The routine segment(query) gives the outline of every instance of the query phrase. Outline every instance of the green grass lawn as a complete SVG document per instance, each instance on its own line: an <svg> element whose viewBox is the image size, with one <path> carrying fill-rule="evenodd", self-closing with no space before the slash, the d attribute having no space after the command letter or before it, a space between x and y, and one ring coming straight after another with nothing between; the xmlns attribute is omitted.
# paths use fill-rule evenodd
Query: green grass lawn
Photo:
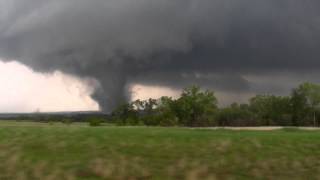
<svg viewBox="0 0 320 180"><path fill-rule="evenodd" d="M22 123L0 122L0 179L45 179L87 179L191 179L298 179L320 179L320 131L305 131L292 129L272 131L242 131L175 128L117 127L90 127L85 124L75 124L71 125L55 124Z"/></svg>

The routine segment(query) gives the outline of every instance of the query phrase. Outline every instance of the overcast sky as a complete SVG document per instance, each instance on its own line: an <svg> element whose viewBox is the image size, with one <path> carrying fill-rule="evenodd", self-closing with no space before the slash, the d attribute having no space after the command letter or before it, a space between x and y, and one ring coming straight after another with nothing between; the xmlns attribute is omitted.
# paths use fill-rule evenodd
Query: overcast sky
<svg viewBox="0 0 320 180"><path fill-rule="evenodd" d="M314 0L163 0L40 0L0 0L0 59L4 62L16 61L27 66L23 67L16 63L0 64L6 71L0 72L2 87L8 85L12 89L2 88L0 96L10 101L1 101L0 111L33 111L37 109L50 111L54 110L97 109L97 103L101 110L108 112L120 103L138 97L144 98L165 95L175 96L181 88L194 84L216 91L221 104L227 104L233 101L244 102L253 94L270 93L281 95L289 94L291 89L303 81L319 82L320 71L320 0ZM22 82L18 79L22 76L30 80ZM45 82L46 84L39 92L39 86ZM26 93L21 86L31 89ZM70 79L69 83L64 83L64 79ZM49 86L51 90L44 89Z"/></svg>

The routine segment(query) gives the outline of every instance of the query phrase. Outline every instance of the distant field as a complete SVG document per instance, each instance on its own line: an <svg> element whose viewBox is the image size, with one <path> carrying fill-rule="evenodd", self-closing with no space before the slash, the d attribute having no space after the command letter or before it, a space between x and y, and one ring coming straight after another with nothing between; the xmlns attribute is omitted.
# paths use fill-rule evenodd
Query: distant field
<svg viewBox="0 0 320 180"><path fill-rule="evenodd" d="M240 131L228 130L173 128L119 127L90 127L85 124L71 124L73 125L34 123L0 122L0 179L28 179L32 180L37 179L69 179L152 179L188 179L192 180L201 179L320 179L320 131L309 131L293 129L288 129L269 131L252 131L246 130Z"/></svg>

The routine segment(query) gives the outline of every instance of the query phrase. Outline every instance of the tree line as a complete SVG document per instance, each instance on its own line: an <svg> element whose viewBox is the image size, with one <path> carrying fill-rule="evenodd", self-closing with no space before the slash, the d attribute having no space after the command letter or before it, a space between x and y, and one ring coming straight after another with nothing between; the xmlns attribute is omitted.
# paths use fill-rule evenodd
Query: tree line
<svg viewBox="0 0 320 180"><path fill-rule="evenodd" d="M111 115L111 121L119 125L136 125L159 126L175 126L198 127L225 126L320 126L320 85L311 83L304 83L294 88L289 96L277 96L269 94L257 95L251 98L248 103L242 104L234 103L226 107L218 108L218 101L213 91L207 90L203 90L197 86L193 86L186 88L182 91L181 96L177 99L165 96L158 99L151 99L142 101L138 100L129 103L125 103L116 108Z"/></svg>

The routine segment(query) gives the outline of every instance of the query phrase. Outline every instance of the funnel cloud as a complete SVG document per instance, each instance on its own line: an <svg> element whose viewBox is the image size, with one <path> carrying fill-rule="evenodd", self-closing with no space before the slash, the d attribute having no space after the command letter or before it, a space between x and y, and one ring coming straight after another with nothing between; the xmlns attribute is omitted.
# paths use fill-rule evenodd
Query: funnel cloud
<svg viewBox="0 0 320 180"><path fill-rule="evenodd" d="M302 81L318 81L320 66L320 1L316 0L240 0L89 0L30 0L26 1L16 0L0 0L0 59L7 61L16 60L39 72L50 72L59 71L77 76L81 78L93 78L100 82L92 96L99 104L102 111L109 111L122 102L127 100L132 96L129 87L133 84L143 84L149 86L164 86L174 89L178 89L191 84L195 84L229 94L271 93L282 94L287 93L290 88Z"/></svg>

